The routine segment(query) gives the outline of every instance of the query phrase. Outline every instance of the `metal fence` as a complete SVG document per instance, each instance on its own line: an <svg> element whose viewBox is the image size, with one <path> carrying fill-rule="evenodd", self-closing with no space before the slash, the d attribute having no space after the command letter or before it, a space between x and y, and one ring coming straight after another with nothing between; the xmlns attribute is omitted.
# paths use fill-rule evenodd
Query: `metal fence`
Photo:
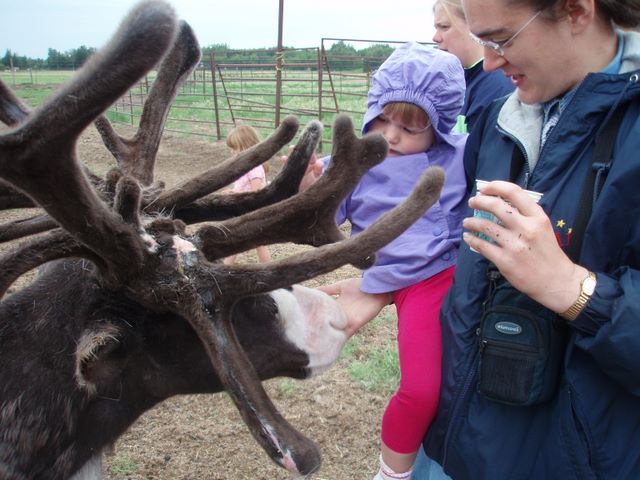
<svg viewBox="0 0 640 480"><path fill-rule="evenodd" d="M372 74L384 58L331 55L325 47L326 43L338 41L359 42L374 44L395 44L403 42L323 38L320 47L301 49L261 50L260 60L256 62L256 50L243 51L235 50L206 56L181 87L170 110L166 126L167 131L202 136L216 140L222 140L231 128L241 123L250 124L266 135L279 125L281 118L288 115L296 115L302 124L314 119L320 120L325 126L324 142L331 142L330 126L335 115L345 112L352 117L356 130L360 127ZM139 121L143 106L155 75L151 73L114 104L107 114L111 121L136 125ZM305 50L307 61L296 61L297 53ZM228 61L233 56L234 64Z"/></svg>

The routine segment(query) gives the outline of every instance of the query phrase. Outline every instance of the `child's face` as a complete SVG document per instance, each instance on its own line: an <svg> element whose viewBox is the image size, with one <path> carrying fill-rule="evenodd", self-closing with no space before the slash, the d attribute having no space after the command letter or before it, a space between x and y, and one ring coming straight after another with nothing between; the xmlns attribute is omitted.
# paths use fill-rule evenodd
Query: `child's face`
<svg viewBox="0 0 640 480"><path fill-rule="evenodd" d="M388 115L383 113L373 120L368 131L382 134L389 144L389 151L388 156L393 156L414 154L427 151L431 147L435 140L434 132L430 123L417 125L404 122L398 116Z"/></svg>

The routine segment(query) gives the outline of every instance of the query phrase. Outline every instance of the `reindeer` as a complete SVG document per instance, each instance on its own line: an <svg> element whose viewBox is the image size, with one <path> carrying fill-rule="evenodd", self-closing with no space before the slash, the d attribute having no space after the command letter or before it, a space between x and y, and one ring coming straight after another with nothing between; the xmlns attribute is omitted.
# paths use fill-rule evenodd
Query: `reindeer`
<svg viewBox="0 0 640 480"><path fill-rule="evenodd" d="M167 191L152 175L168 109L179 86L199 60L200 50L189 25L177 21L170 5L154 0L141 3L130 12L109 44L94 56L68 83L33 112L0 82L0 120L8 126L0 137L0 208L41 207L43 214L0 226L0 240L20 242L0 260L0 479L62 479L99 474L101 454L143 413L173 394L227 391L256 440L273 461L298 476L318 470L321 458L316 446L281 416L262 389L261 380L282 375L303 379L330 367L346 340L347 322L331 297L297 284L348 263L365 268L375 261L375 252L413 223L438 197L444 179L441 169L427 170L408 199L357 237L345 239L333 221L340 200L353 188L365 171L386 157L387 144L380 136L355 137L351 120L341 116L334 121L333 162L321 179L303 193L297 188L322 132L320 122L309 123L279 176L263 191L221 196L214 192L278 152L298 131L297 119L288 117L266 141ZM161 61L135 137L124 139L115 132L102 112ZM91 174L76 157L75 144L80 134L94 121L119 166L103 179ZM269 264L228 266L219 261L225 256L275 242L291 242L318 247ZM9 294L8 290L15 280L36 267L40 270L34 282ZM202 223L187 235L187 225Z"/></svg>

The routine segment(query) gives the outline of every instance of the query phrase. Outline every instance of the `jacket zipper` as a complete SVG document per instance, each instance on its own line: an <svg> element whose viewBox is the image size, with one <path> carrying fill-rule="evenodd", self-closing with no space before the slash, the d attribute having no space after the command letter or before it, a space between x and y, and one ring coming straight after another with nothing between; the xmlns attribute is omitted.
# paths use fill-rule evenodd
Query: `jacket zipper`
<svg viewBox="0 0 640 480"><path fill-rule="evenodd" d="M539 351L537 348L528 346L511 343L504 342L497 340L490 339L486 339L481 341L479 349L481 353L488 347L497 351L502 352L512 352L513 350L517 350L521 352L528 352L534 354Z"/></svg>
<svg viewBox="0 0 640 480"><path fill-rule="evenodd" d="M496 125L496 127L501 134L506 137L510 139L523 155L524 161L523 168L525 169L522 188L528 189L529 180L531 175L530 169L529 165L530 165L528 156L527 152L522 143L518 138L504 130L500 125ZM517 183L517 179L513 179L509 178L508 180L512 182Z"/></svg>

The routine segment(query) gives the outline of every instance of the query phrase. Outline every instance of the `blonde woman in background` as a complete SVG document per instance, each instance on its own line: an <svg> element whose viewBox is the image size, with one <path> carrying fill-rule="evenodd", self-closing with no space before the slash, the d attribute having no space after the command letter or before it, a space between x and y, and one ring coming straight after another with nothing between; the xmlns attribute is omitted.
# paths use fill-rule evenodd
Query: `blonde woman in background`
<svg viewBox="0 0 640 480"><path fill-rule="evenodd" d="M486 72L483 68L483 60L484 48L473 40L469 34L469 29L466 22L461 0L437 0L434 6L434 26L436 30L433 40L441 50L447 51L458 57L464 69L466 86L465 99L456 130L462 133L471 132L482 110L495 99L509 94L514 90L514 86L509 78L499 71Z"/></svg>

